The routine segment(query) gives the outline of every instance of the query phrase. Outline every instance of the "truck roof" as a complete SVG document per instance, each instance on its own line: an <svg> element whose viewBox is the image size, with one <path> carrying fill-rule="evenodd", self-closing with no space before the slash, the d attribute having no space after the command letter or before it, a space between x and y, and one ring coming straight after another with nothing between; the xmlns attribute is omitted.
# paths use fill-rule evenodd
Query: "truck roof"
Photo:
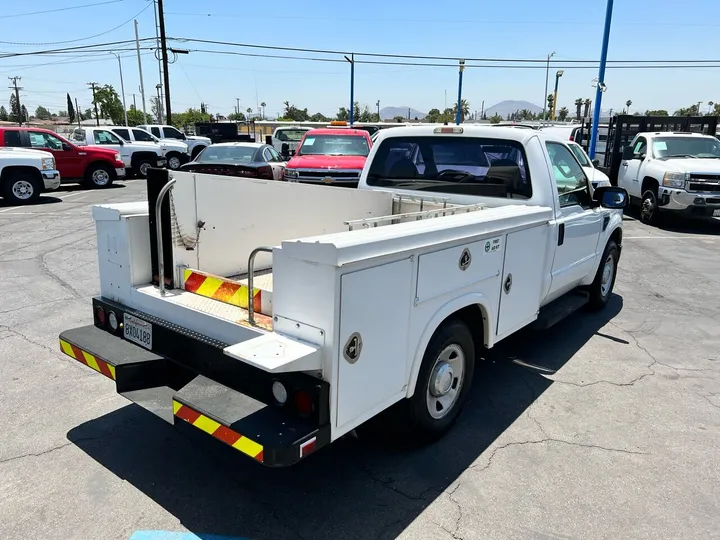
<svg viewBox="0 0 720 540"><path fill-rule="evenodd" d="M339 135L337 134L346 135L367 136L368 132L364 130L359 129L345 128L318 128L314 129L311 129L307 131L306 135Z"/></svg>
<svg viewBox="0 0 720 540"><path fill-rule="evenodd" d="M640 132L635 136L646 136L644 137L653 136L662 136L685 137L709 137L714 138L714 136L710 134L691 132L683 132L666 131L662 132Z"/></svg>
<svg viewBox="0 0 720 540"><path fill-rule="evenodd" d="M431 125L429 126L406 126L389 129L380 130L376 143L385 138L397 137L420 136L459 136L489 138L493 139L502 138L517 141L523 143L532 138L538 136L549 139L557 140L557 135L553 136L542 132L542 130L526 129L519 129L509 126L492 126L488 125L478 126L450 125L446 126L442 125ZM449 131L445 133L440 132L441 129Z"/></svg>

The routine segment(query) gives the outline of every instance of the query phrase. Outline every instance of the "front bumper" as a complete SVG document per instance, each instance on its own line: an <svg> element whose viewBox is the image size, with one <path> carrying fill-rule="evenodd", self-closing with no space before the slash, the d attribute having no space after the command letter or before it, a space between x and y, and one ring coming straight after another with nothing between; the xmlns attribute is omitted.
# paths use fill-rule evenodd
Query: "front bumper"
<svg viewBox="0 0 720 540"><path fill-rule="evenodd" d="M689 192L684 190L661 187L658 194L658 198L659 208L663 211L668 211L686 214L696 216L713 216L715 211L720 211L720 193L705 193Z"/></svg>
<svg viewBox="0 0 720 540"><path fill-rule="evenodd" d="M94 313L100 307L115 313L119 321L124 321L124 312L145 320L152 328L152 351L124 339L122 326L116 333L103 327L95 316L95 324L65 331L60 334L60 348L62 352L114 381L118 393L183 431L196 434L201 431L267 466L278 467L291 465L328 443L330 439L329 413L321 404L318 416L302 418L267 399L264 390L270 391L273 380L279 380L289 389L300 387L305 391L313 387L320 399L318 403L329 403L329 386L324 382L301 373L270 374L226 356L221 352L224 345L173 324L96 297L93 301Z"/></svg>
<svg viewBox="0 0 720 540"><path fill-rule="evenodd" d="M154 166L161 168L165 167L167 163L167 159L163 158L161 158L156 161L156 165Z"/></svg>
<svg viewBox="0 0 720 540"><path fill-rule="evenodd" d="M60 186L61 182L61 178L59 170L41 170L44 185L44 189L47 191L56 189Z"/></svg>
<svg viewBox="0 0 720 540"><path fill-rule="evenodd" d="M115 170L116 177L119 179L125 177L127 173L125 168L123 167L117 167L113 170Z"/></svg>
<svg viewBox="0 0 720 540"><path fill-rule="evenodd" d="M362 171L358 170L319 169L318 169L291 169L298 172L298 176L293 178L285 176L287 181L292 182L320 185L351 187L357 187L359 183L360 175Z"/></svg>

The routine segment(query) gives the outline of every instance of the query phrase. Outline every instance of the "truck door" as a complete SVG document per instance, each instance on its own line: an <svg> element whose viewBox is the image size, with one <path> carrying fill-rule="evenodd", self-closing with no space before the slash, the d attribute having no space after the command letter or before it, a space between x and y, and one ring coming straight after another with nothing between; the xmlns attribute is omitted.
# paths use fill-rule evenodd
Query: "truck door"
<svg viewBox="0 0 720 540"><path fill-rule="evenodd" d="M633 155L631 159L622 160L618 174L618 186L625 188L631 197L641 197L641 188L639 176L640 168L644 160L647 153L647 141L645 137L638 137L633 146Z"/></svg>
<svg viewBox="0 0 720 540"><path fill-rule="evenodd" d="M123 161L127 168L131 163L131 151L124 148L124 144L118 136L108 130L97 129L92 131L93 141L95 145L99 145L105 148L112 149L120 153Z"/></svg>
<svg viewBox="0 0 720 540"><path fill-rule="evenodd" d="M552 279L548 300L554 299L575 287L595 269L599 237L603 224L603 211L590 205L591 200L589 182L582 168L575 158L570 149L562 143L547 141L546 145L552 167L557 198L555 211L556 245L552 269Z"/></svg>
<svg viewBox="0 0 720 540"><path fill-rule="evenodd" d="M75 178L81 178L83 173L83 157L77 149L68 145L64 145L62 140L51 134L40 131L28 130L30 148L51 152L55 159L57 168L60 172L62 178L66 179Z"/></svg>

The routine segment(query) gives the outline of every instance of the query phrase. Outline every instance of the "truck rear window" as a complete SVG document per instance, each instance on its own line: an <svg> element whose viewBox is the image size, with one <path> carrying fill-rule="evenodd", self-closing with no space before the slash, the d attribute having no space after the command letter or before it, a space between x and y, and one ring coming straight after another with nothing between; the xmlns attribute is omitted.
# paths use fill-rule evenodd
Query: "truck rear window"
<svg viewBox="0 0 720 540"><path fill-rule="evenodd" d="M531 198L532 190L526 159L522 145L515 141L500 139L450 136L414 137L390 137L381 142L371 163L367 179L367 185L453 194L510 198Z"/></svg>

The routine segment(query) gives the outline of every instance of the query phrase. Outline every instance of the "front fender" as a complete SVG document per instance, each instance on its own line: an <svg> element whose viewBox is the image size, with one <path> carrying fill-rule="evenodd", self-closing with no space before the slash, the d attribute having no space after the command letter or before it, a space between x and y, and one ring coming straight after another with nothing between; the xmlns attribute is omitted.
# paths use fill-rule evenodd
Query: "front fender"
<svg viewBox="0 0 720 540"><path fill-rule="evenodd" d="M411 397L414 393L415 388L424 354L430 340L439 326L453 314L469 306L475 305L479 307L483 320L483 340L486 347L493 347L493 335L488 322L494 320L494 315L487 297L479 293L467 293L448 302L439 308L427 323L417 344L409 374L406 397Z"/></svg>

